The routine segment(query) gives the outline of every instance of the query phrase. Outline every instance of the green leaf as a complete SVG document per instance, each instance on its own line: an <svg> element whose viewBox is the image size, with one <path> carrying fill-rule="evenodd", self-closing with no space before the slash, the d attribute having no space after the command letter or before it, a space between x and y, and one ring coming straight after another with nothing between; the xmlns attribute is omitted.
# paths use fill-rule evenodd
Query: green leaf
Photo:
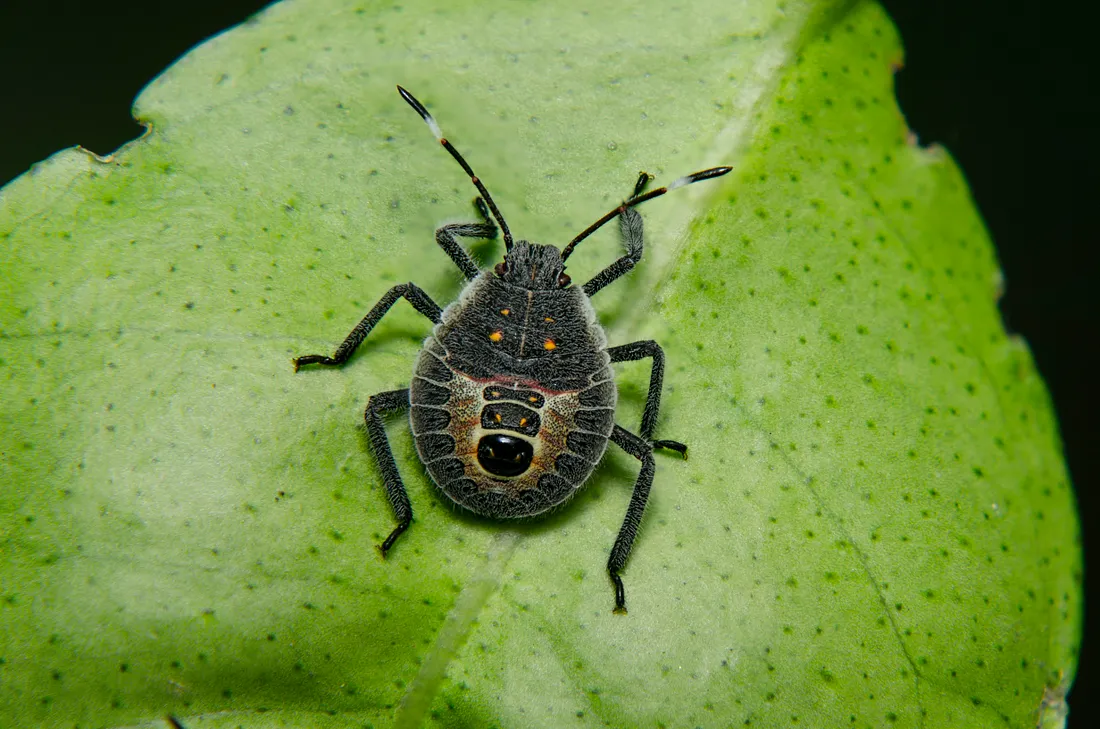
<svg viewBox="0 0 1100 729"><path fill-rule="evenodd" d="M1076 662L1082 604L1079 532L1052 409L1024 342L1005 334L995 304L1001 286L993 249L957 169L944 150L915 145L893 100L892 71L902 58L895 30L875 3L520 4L511 2L371 4L320 0L284 3L192 52L144 91L135 107L150 133L106 159L64 150L0 192L0 546L0 726L166 726L170 714L189 729L212 727L617 726L1058 727ZM389 430L417 517L385 562L373 548L394 526L360 422L368 395L406 385L427 322L399 303L345 368L291 372L292 355L330 351L390 285L413 279L441 303L456 298L460 278L431 236L443 220L471 218L474 189L393 89L398 82L419 95L486 182L519 237L560 244L623 198L641 168L666 181L713 164L733 164L735 173L646 204L647 256L636 272L594 299L613 345L653 337L668 353L660 436L690 443L691 460L661 456L648 512L625 576L630 615L614 615L605 565L638 465L612 452L574 503L537 522L497 523L457 513L426 479L401 418ZM579 283L619 255L612 230L584 242L569 267ZM649 371L643 363L622 366L620 424L637 424ZM499 244L472 246L485 266L500 256Z"/></svg>

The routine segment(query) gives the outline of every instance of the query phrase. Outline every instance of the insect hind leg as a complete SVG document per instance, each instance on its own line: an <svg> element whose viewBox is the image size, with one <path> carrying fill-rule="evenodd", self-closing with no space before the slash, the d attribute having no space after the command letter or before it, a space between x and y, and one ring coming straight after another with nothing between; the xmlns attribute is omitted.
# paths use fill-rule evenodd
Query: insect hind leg
<svg viewBox="0 0 1100 729"><path fill-rule="evenodd" d="M654 447L646 440L624 429L616 424L609 439L628 453L641 461L641 466L624 519L609 556L607 567L615 592L615 613L626 614L625 589L619 573L624 569L631 552L647 503L655 472L655 465L652 453Z"/></svg>
<svg viewBox="0 0 1100 729"><path fill-rule="evenodd" d="M369 399L365 414L366 427L371 448L382 474L385 490L398 524L378 548L384 558L397 539L409 526L412 520L412 509L408 494L401 479L384 427L382 414L408 408L410 404L409 397L409 388L376 394Z"/></svg>

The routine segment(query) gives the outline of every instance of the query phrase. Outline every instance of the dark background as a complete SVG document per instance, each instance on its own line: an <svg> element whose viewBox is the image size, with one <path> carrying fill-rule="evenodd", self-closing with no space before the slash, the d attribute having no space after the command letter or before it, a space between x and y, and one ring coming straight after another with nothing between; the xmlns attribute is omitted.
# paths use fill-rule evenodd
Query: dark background
<svg viewBox="0 0 1100 729"><path fill-rule="evenodd" d="M897 76L897 95L910 125L923 143L939 142L949 149L966 173L978 206L995 240L1008 286L1000 306L1008 328L1026 337L1054 399L1081 509L1086 550L1094 564L1100 544L1087 530L1100 500L1093 490L1099 470L1089 447L1100 447L1100 428L1094 415L1097 396L1095 340L1100 333L1096 291L1100 260L1094 241L1098 140L1088 114L1098 97L1089 83L1097 68L1095 45L1082 2L1044 4L989 0L882 0L900 29L906 48L906 67ZM266 4L255 0L48 1L0 0L0 186L59 149L78 144L105 155L143 131L130 117L130 103L143 86L194 44L243 20ZM1070 693L1071 729L1100 726L1100 708L1090 706L1100 686L1100 644L1087 632L1075 689Z"/></svg>

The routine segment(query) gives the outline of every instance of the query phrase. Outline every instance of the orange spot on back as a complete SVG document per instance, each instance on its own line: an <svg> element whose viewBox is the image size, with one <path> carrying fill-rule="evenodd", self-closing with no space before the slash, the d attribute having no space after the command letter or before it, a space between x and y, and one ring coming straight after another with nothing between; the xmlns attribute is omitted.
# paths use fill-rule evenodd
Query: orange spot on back
<svg viewBox="0 0 1100 729"><path fill-rule="evenodd" d="M505 308L505 309L500 310L500 313L505 316L507 316L511 313L509 309Z"/></svg>
<svg viewBox="0 0 1100 729"><path fill-rule="evenodd" d="M553 339L548 339L544 341L544 349L548 350L552 350L556 348L556 344Z"/></svg>
<svg viewBox="0 0 1100 729"><path fill-rule="evenodd" d="M503 339L503 334L502 330L496 330L489 335L489 339L494 342L499 342Z"/></svg>

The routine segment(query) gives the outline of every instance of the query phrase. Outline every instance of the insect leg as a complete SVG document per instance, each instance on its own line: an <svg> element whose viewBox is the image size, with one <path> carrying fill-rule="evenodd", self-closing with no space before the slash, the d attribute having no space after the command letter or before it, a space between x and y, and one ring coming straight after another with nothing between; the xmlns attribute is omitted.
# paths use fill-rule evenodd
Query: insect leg
<svg viewBox="0 0 1100 729"><path fill-rule="evenodd" d="M562 250L562 260L567 260L577 245L615 217L619 217L627 210L647 201L663 195L671 191L693 183L711 179L725 175L731 171L732 167L717 167L700 171L677 179L667 186L661 187L646 193L635 195L607 213L575 237ZM640 177L635 190L642 191L648 179L644 183Z"/></svg>
<svg viewBox="0 0 1100 729"><path fill-rule="evenodd" d="M644 171L639 173L639 177L636 183L630 198L634 198L637 197L643 193L650 182L654 179L652 175Z"/></svg>
<svg viewBox="0 0 1100 729"><path fill-rule="evenodd" d="M584 284L583 289L586 295L590 297L606 286L627 273L641 260L643 252L643 223L640 214L632 208L624 207L619 216L619 223L620 231L626 250L625 254Z"/></svg>
<svg viewBox="0 0 1100 729"><path fill-rule="evenodd" d="M642 257L643 247L643 226L641 217L636 211L624 205L620 213L620 231L627 253L597 275L582 287L589 298L604 287L631 270ZM635 198L642 194L653 176L646 172L641 171L629 199Z"/></svg>
<svg viewBox="0 0 1100 729"><path fill-rule="evenodd" d="M609 348L607 351L612 362L636 361L647 357L652 359L652 365L648 392L639 433L645 440L651 440L658 416L662 392L664 363L663 349L653 340L646 340Z"/></svg>
<svg viewBox="0 0 1100 729"><path fill-rule="evenodd" d="M446 225L436 230L435 235L437 242L462 272L467 280L472 280L478 276L480 272L477 266L470 256L458 243L456 236L491 239L496 237L499 230L490 217L488 208L482 197L476 197L474 202L483 221L479 223L463 223Z"/></svg>
<svg viewBox="0 0 1100 729"><path fill-rule="evenodd" d="M655 471L655 466L652 453L653 447L648 441L624 429L616 424L609 439L628 453L641 461L641 469L632 494L625 517L609 556L608 569L615 591L615 613L626 613L624 587L619 573L625 566L630 554L647 502Z"/></svg>
<svg viewBox="0 0 1100 729"><path fill-rule="evenodd" d="M384 558L396 540L408 527L412 519L412 511L407 492L400 477L385 431L382 419L382 413L409 408L409 388L376 394L369 399L365 413L366 426L371 448L382 474L387 496L398 523L396 527L378 548Z"/></svg>
<svg viewBox="0 0 1100 729"><path fill-rule="evenodd" d="M405 298L422 314L435 323L439 323L442 310L427 294L413 283L406 283L392 287L353 329L339 346L331 358L326 356L313 354L297 357L292 360L296 373L301 366L314 363L333 366L344 364L373 328L383 317L398 298Z"/></svg>

